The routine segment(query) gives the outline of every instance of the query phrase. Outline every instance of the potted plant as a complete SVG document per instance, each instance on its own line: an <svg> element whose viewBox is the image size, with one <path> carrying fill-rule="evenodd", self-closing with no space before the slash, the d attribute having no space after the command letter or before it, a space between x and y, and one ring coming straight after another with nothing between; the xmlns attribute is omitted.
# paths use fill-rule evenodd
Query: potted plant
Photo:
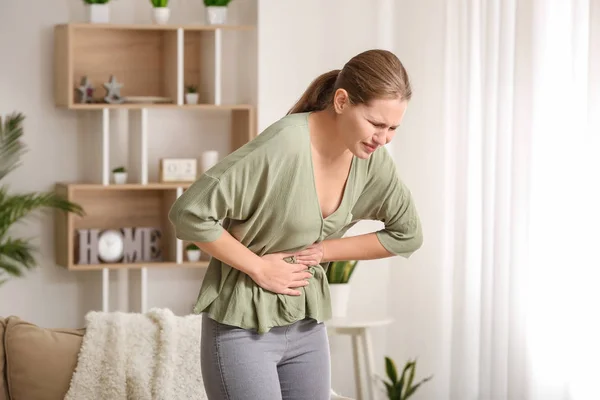
<svg viewBox="0 0 600 400"><path fill-rule="evenodd" d="M168 7L168 0L150 0L153 7L153 21L159 25L163 25L167 23L169 19L170 15L170 10Z"/></svg>
<svg viewBox="0 0 600 400"><path fill-rule="evenodd" d="M86 6L87 10L87 15L89 23L109 23L110 17L110 11L109 4L110 0L83 0Z"/></svg>
<svg viewBox="0 0 600 400"><path fill-rule="evenodd" d="M398 376L398 372L394 361L389 357L385 357L385 367L388 380L386 381L382 380L385 386L386 392L389 400L406 400L410 398L422 384L432 379L432 375L423 379L417 383L413 384L416 366L416 360L409 360L404 367L401 376Z"/></svg>
<svg viewBox="0 0 600 400"><path fill-rule="evenodd" d="M198 246L193 243L191 243L186 246L186 253L188 261L193 262L198 262L200 258L201 254L201 252Z"/></svg>
<svg viewBox="0 0 600 400"><path fill-rule="evenodd" d="M198 102L199 95L198 94L197 87L194 85L187 85L186 88L186 94L185 96L187 105L188 104L197 104Z"/></svg>
<svg viewBox="0 0 600 400"><path fill-rule="evenodd" d="M127 180L127 174L126 169L122 166L115 168L112 170L114 182L117 184L125 184Z"/></svg>
<svg viewBox="0 0 600 400"><path fill-rule="evenodd" d="M332 308L332 316L335 318L342 318L346 317L350 291L349 281L354 271L358 261L335 261L331 262L326 272L326 276L329 284Z"/></svg>
<svg viewBox="0 0 600 400"><path fill-rule="evenodd" d="M48 208L75 213L81 216L85 214L81 206L63 199L53 192L33 192L18 194L9 194L8 185L1 185L0 190L0 285L6 282L9 276L16 277L21 277L25 270L33 269L36 265L34 254L35 249L29 239L15 238L8 235L10 228L18 222L23 220L34 211ZM0 117L0 181L10 172L20 165L20 157L27 150L21 139L23 132L22 123L25 117L20 113L14 113L7 116L4 121Z"/></svg>
<svg viewBox="0 0 600 400"><path fill-rule="evenodd" d="M227 21L227 8L231 0L203 0L206 10L206 17L207 23L212 25L221 24L225 24Z"/></svg>

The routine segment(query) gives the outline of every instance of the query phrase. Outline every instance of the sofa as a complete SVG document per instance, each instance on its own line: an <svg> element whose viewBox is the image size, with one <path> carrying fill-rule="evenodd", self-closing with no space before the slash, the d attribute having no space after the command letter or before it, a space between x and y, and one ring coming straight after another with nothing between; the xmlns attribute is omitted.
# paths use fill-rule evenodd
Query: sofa
<svg viewBox="0 0 600 400"><path fill-rule="evenodd" d="M52 329L42 328L12 315L7 318L0 318L0 400L62 400L67 393L77 362L78 353L82 343L85 329Z"/></svg>
<svg viewBox="0 0 600 400"><path fill-rule="evenodd" d="M86 329L57 329L43 328L14 316L6 318L0 317L0 400L63 400L68 391L77 363L80 350ZM331 400L351 400L353 399L337 395L332 389Z"/></svg>

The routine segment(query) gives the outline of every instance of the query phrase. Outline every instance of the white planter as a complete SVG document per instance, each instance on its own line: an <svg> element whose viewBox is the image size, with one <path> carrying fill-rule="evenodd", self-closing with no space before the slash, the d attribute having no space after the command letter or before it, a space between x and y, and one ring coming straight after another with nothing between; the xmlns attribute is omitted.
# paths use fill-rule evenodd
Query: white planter
<svg viewBox="0 0 600 400"><path fill-rule="evenodd" d="M197 104L199 99L199 97L198 93L186 93L185 95L186 103L189 104Z"/></svg>
<svg viewBox="0 0 600 400"><path fill-rule="evenodd" d="M350 284L330 284L329 286L331 299L332 311L332 318L345 318L347 315L350 293Z"/></svg>
<svg viewBox="0 0 600 400"><path fill-rule="evenodd" d="M186 250L187 258L189 262L198 262L200 259L201 255L201 251L199 250Z"/></svg>
<svg viewBox="0 0 600 400"><path fill-rule="evenodd" d="M170 17L170 9L167 7L153 7L153 20L156 24L163 25L167 23Z"/></svg>
<svg viewBox="0 0 600 400"><path fill-rule="evenodd" d="M125 172L120 172L116 173L113 173L113 177L115 184L125 184L127 180L127 173Z"/></svg>
<svg viewBox="0 0 600 400"><path fill-rule="evenodd" d="M87 11L88 21L91 23L109 23L110 17L110 12L109 3L104 4L91 4L87 5Z"/></svg>
<svg viewBox="0 0 600 400"><path fill-rule="evenodd" d="M206 9L206 17L207 23L212 25L223 24L227 23L227 13L228 9L227 6L207 6Z"/></svg>

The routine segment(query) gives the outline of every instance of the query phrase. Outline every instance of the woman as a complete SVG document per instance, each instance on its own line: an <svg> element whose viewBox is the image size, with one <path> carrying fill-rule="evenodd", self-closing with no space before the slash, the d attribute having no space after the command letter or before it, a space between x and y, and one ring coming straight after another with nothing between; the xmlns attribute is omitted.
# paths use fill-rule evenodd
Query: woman
<svg viewBox="0 0 600 400"><path fill-rule="evenodd" d="M253 140L229 155L199 178L174 204L168 215L179 239L195 243L212 257L193 312L203 313L201 364L204 382L209 399L321 400L330 398L330 365L328 341L323 321L330 317L330 299L325 272L328 262L338 260L369 260L399 255L407 257L422 245L421 225L409 191L396 174L395 165L383 145L391 141L404 115L411 93L408 77L400 61L389 51L371 50L354 56L342 69L323 74L314 81L287 115L267 128ZM376 232L342 239L349 228L362 218L382 221L386 227Z"/></svg>

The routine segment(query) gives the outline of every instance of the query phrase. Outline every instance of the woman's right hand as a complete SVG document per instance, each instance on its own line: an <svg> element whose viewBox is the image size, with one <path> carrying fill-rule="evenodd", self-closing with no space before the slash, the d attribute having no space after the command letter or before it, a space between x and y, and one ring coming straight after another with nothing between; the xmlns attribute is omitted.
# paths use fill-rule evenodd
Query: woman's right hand
<svg viewBox="0 0 600 400"><path fill-rule="evenodd" d="M292 254L282 253L275 253L262 256L263 264L250 276L259 286L266 290L279 294L299 296L302 293L294 288L307 286L309 284L308 279L312 278L312 274L308 270L308 265L300 263L290 263L284 259L292 256Z"/></svg>

